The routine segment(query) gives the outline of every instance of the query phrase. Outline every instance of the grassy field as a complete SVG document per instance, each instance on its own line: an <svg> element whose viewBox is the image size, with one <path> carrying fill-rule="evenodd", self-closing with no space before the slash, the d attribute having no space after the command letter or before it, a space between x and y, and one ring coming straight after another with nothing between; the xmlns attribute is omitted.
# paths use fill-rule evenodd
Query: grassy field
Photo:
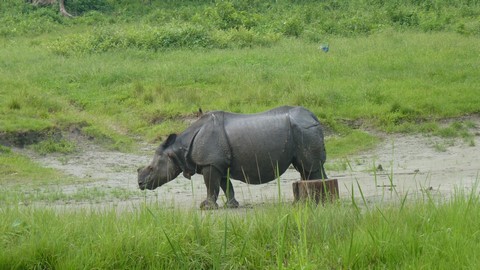
<svg viewBox="0 0 480 270"><path fill-rule="evenodd" d="M473 189L470 194L458 191L450 201L437 200L427 194L420 198L399 198L397 204L371 205L356 201L342 201L337 204L320 207L304 205L277 204L249 209L208 211L172 209L161 208L154 204L147 204L125 212L89 209L73 211L17 207L2 208L0 224L0 268L5 269L117 269L121 268L136 269L331 269L401 268L406 269L449 269L453 268L474 269L480 267L480 261L476 253L480 246L478 225L480 221L478 189Z"/></svg>
<svg viewBox="0 0 480 270"><path fill-rule="evenodd" d="M476 1L321 1L135 1L79 0L67 1L67 8L76 18L61 18L56 7L35 7L24 1L6 0L0 2L0 185L0 269L122 268L243 269L394 268L477 269L480 262L475 253L479 248L479 205L478 188L467 194L458 191L450 201L438 201L430 197L402 199L392 205L365 207L362 202L346 201L325 207L293 206L282 204L235 211L199 212L195 210L165 209L151 203L122 213L112 209L65 211L21 205L23 201L92 200L98 198L140 196L138 191L81 189L73 194L58 194L54 186L82 181L42 167L12 149L14 145L28 147L43 155L75 152L78 147L66 134L76 134L114 150L136 151L139 142L159 142L166 134L182 131L198 110L225 110L244 113L258 112L280 105L300 105L314 111L326 128L328 159L343 157L374 146L379 140L371 131L424 133L446 137L463 137L468 144L475 143L468 131L473 123L458 120L445 127L439 120L480 113L480 61L480 4Z"/></svg>
<svg viewBox="0 0 480 270"><path fill-rule="evenodd" d="M325 53L314 44L288 39L272 47L230 50L179 50L156 53L141 51L124 51L66 57L53 54L40 45L32 47L31 40L7 41L0 52L3 56L2 80L2 131L8 131L59 127L64 129L73 125L82 126L85 133L110 139L121 145L123 135L142 135L148 140L154 140L157 136L181 130L183 117L191 115L200 107L204 110L222 109L237 112L258 112L281 104L302 105L314 111L326 125L341 133L345 127L341 120L363 120L377 128L392 131L412 130L418 122L479 112L480 101L477 94L480 87L476 78L478 66L478 38L462 36L454 33L407 33L385 32L366 37L346 38L330 37L330 53ZM39 38L39 44L49 43L45 37ZM430 124L427 128L436 128Z"/></svg>

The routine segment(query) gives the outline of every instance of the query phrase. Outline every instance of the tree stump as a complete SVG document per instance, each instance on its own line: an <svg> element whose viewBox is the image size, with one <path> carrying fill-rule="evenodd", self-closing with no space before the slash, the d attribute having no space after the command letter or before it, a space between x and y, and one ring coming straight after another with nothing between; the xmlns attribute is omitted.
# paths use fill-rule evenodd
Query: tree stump
<svg viewBox="0 0 480 270"><path fill-rule="evenodd" d="M293 187L294 199L295 202L302 201L313 201L317 204L321 201L323 205L327 202L333 202L339 198L339 192L338 183L337 179L326 179L324 180L305 180L297 181L292 184Z"/></svg>

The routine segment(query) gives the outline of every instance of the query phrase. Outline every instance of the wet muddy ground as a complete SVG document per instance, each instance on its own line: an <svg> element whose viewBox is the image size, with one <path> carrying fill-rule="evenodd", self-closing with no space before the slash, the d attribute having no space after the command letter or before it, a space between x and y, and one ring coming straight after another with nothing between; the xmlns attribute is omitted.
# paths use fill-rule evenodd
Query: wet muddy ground
<svg viewBox="0 0 480 270"><path fill-rule="evenodd" d="M448 197L455 191L470 191L480 179L480 117L472 119L477 126L470 131L474 135L473 140L467 142L462 139L449 139L420 135L394 135L382 134L383 140L375 149L344 159L328 160L327 171L329 177L338 179L341 199L350 200L353 192L355 198L361 200L361 191L368 202L379 202L401 200L406 196L410 198L430 196ZM194 175L191 181L180 176L171 182L153 191L138 191L136 172L138 167L149 163L157 145L145 145L135 154L110 151L84 140L78 153L67 155L54 155L42 156L29 153L41 165L59 170L68 175L88 180L69 184L59 185L60 192L67 194L82 191L103 194L96 199L94 193L85 200L44 202L47 206L72 208L81 207L115 207L123 209L134 208L146 201L153 202L170 207L198 207L206 195L202 175ZM289 169L276 181L260 185L248 185L238 181L232 181L237 199L243 207L278 201L279 193L283 201L293 201L292 182L299 180L299 174L293 169ZM225 199L222 194L219 200L220 206ZM111 197L104 195L120 193Z"/></svg>

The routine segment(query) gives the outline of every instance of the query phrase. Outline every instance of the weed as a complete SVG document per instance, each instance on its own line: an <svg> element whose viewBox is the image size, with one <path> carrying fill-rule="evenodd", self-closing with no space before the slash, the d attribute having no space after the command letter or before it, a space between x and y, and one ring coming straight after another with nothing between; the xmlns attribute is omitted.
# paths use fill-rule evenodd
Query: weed
<svg viewBox="0 0 480 270"><path fill-rule="evenodd" d="M10 110L19 110L21 107L20 102L18 100L14 99L10 101L7 106Z"/></svg>
<svg viewBox="0 0 480 270"><path fill-rule="evenodd" d="M76 150L76 146L73 142L62 139L54 139L50 138L50 139L45 140L38 143L33 146L33 149L40 154L45 155L52 153L58 153L67 154L72 153Z"/></svg>
<svg viewBox="0 0 480 270"><path fill-rule="evenodd" d="M2 145L0 143L0 154L10 154L12 152L10 148Z"/></svg>
<svg viewBox="0 0 480 270"><path fill-rule="evenodd" d="M436 151L441 152L445 152L447 151L447 147L444 143L436 142L435 142L433 146Z"/></svg>

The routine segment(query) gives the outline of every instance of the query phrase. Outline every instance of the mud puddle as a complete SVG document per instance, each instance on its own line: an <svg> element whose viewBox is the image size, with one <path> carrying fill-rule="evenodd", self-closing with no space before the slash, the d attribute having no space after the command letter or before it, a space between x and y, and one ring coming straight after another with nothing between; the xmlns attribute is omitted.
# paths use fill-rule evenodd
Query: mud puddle
<svg viewBox="0 0 480 270"><path fill-rule="evenodd" d="M469 144L461 139L446 139L421 135L383 135L384 139L375 149L346 159L328 160L329 164L340 164L345 170L327 170L329 178L338 178L341 198L349 200L353 191L355 198L361 199L360 190L368 202L378 202L400 200L405 196L412 197L426 196L428 194L447 198L455 191L470 191L479 179L480 165L480 118L473 119L476 125L471 131L475 136ZM55 207L104 207L135 208L147 201L170 207L197 207L206 195L202 175L194 175L190 181L181 176L154 191L138 191L136 169L140 166L148 164L152 158L156 145L143 145L138 154L114 152L84 141L81 145L81 150L74 154L41 156L33 154L35 161L46 167L53 168L75 177L89 179L85 182L63 185L59 187L64 193L73 193L90 188L96 190L119 191L121 196L104 196L98 199L64 203L60 202L46 203ZM294 169L289 169L276 181L261 185L247 185L238 181L232 181L240 205L247 206L277 201L279 196L286 201L293 201L292 182L299 179L299 175ZM225 199L222 195L219 199L219 206Z"/></svg>

